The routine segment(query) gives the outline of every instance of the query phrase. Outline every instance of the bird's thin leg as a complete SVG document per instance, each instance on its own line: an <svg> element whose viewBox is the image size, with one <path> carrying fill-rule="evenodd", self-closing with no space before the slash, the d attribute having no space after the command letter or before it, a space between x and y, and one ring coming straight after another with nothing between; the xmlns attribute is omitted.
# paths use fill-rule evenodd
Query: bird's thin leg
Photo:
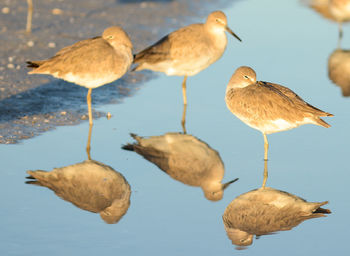
<svg viewBox="0 0 350 256"><path fill-rule="evenodd" d="M184 76L184 79L182 83L182 87L183 99L184 105L187 105L187 101L186 90L186 86L187 76Z"/></svg>
<svg viewBox="0 0 350 256"><path fill-rule="evenodd" d="M91 137L92 129L93 125L91 123L89 126L89 131L87 144L86 149L87 155L89 160L91 160L90 149L91 151Z"/></svg>
<svg viewBox="0 0 350 256"><path fill-rule="evenodd" d="M27 33L31 33L32 22L32 18L33 8L32 0L27 0L28 9L27 10L27 18L26 31Z"/></svg>
<svg viewBox="0 0 350 256"><path fill-rule="evenodd" d="M186 114L187 104L184 104L183 111L182 119L181 124L182 125L183 133L185 134L187 133L185 125L186 119Z"/></svg>
<svg viewBox="0 0 350 256"><path fill-rule="evenodd" d="M262 188L266 188L265 187L267 181L268 175L268 164L267 166L268 161L264 161L264 177L262 185Z"/></svg>
<svg viewBox="0 0 350 256"><path fill-rule="evenodd" d="M264 161L267 161L268 159L268 148L269 146L267 138L265 133L263 133L264 139Z"/></svg>
<svg viewBox="0 0 350 256"><path fill-rule="evenodd" d="M92 113L91 106L91 95L92 89L90 88L88 89L87 98L88 109L89 119L89 124L92 125L93 125Z"/></svg>

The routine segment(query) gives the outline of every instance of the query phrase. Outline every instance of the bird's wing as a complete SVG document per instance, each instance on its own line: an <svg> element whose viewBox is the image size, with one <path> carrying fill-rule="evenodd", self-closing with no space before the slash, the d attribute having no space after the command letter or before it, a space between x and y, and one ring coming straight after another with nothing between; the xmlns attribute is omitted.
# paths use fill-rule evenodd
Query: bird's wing
<svg viewBox="0 0 350 256"><path fill-rule="evenodd" d="M155 63L159 61L160 60L165 60L169 58L170 58L170 46L169 35L167 35L154 44L148 47L137 54L135 55L134 62L137 63L144 62Z"/></svg>
<svg viewBox="0 0 350 256"><path fill-rule="evenodd" d="M101 38L100 36L92 38L88 39L87 39L80 41L77 42L72 45L67 46L58 51L55 56L62 55L68 52L73 51L86 45L92 44L91 43L91 42L96 40L100 40Z"/></svg>
<svg viewBox="0 0 350 256"><path fill-rule="evenodd" d="M317 108L306 102L300 97L290 89L284 86L267 82L260 81L256 83L262 87L269 89L272 92L287 100L292 104L301 109L308 112L316 114L320 116L327 116L332 115Z"/></svg>
<svg viewBox="0 0 350 256"><path fill-rule="evenodd" d="M153 163L159 167L162 171L167 172L168 172L169 168L169 156L166 152L162 151L150 146L146 147L136 144L134 144L134 150L139 154L145 158L147 160Z"/></svg>
<svg viewBox="0 0 350 256"><path fill-rule="evenodd" d="M53 57L45 61L33 62L29 63L30 66L37 65L31 73L57 73L60 78L69 73L77 74L82 73L90 74L91 75L109 71L114 72L116 66L123 64L123 58L119 56L117 52L104 40L102 38L91 41L86 40L82 42L78 42L77 45L68 48L64 48ZM90 61L78 61L81 59Z"/></svg>
<svg viewBox="0 0 350 256"><path fill-rule="evenodd" d="M203 45L203 42L205 42L205 38L203 37L201 29L196 28L202 26L202 24L193 24L188 26L187 26L173 32L164 37L154 44L145 49L136 55L134 62L137 63L144 63L142 62L154 63L162 61L172 60L176 58L189 58L191 55L196 54L193 50L194 48L198 48L199 45ZM200 40L202 44L197 44Z"/></svg>

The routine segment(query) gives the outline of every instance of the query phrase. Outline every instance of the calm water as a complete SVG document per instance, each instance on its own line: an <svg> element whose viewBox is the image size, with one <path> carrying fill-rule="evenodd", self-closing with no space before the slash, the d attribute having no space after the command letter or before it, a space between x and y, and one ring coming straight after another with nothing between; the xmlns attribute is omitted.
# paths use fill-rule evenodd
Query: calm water
<svg viewBox="0 0 350 256"><path fill-rule="evenodd" d="M258 255L345 255L347 248L350 206L347 189L349 185L348 148L350 119L349 114L350 98L342 97L340 90L327 78L327 59L337 46L337 25L323 19L310 9L300 5L298 1L247 0L238 2L229 9L224 10L229 18L230 27L243 39L242 44L230 36L228 47L222 59L196 76L188 79L188 103L186 123L187 132L202 140L219 152L226 169L224 182L239 177L239 181L230 186L225 192L223 199L217 202L208 201L199 187L190 187L172 179L154 165L135 153L122 150L122 145L133 141L129 133L135 133L141 136L161 135L168 132L180 132L182 111L181 78L162 75L158 79L147 82L135 96L128 98L121 104L105 106L97 110L109 112L114 116L111 120L102 118L95 121L92 133L91 158L110 166L124 176L132 189L130 209L117 224L106 225L99 215L82 210L61 199L48 189L25 184L26 170L49 170L78 163L87 159L85 149L88 132L88 123L70 127L60 127L56 130L17 145L0 145L2 178L0 182L1 212L0 255L91 255L95 254L146 255L228 255L236 254ZM336 116L324 119L333 126L328 129L311 125L269 136L269 177L267 185L302 197L309 201L329 201L327 207L333 212L326 217L306 221L290 231L259 237L247 250L237 251L226 235L221 216L229 203L239 195L261 186L263 170L263 138L261 134L242 123L226 109L224 98L226 85L234 70L240 65L249 65L255 69L259 80L277 82L289 87L310 103ZM342 47L350 47L350 26L345 26Z"/></svg>

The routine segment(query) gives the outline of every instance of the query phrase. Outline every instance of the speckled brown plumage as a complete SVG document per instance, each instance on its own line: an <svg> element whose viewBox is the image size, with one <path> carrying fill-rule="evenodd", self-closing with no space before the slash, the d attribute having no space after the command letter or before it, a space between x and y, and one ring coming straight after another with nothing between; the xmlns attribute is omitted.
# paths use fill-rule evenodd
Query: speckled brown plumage
<svg viewBox="0 0 350 256"><path fill-rule="evenodd" d="M193 24L179 29L167 35L154 44L148 47L135 55L134 63L138 65L133 69L137 71L147 69L164 73L168 75L184 76L184 80L182 84L184 104L187 104L186 89L186 82L187 76L191 76L195 75L215 62L222 56L226 48L227 42L226 31L233 35L239 40L242 40L236 35L232 31L227 25L227 19L225 14L220 11L215 11L209 14L205 23Z"/></svg>
<svg viewBox="0 0 350 256"><path fill-rule="evenodd" d="M110 83L123 76L128 70L133 61L132 48L133 47L129 37L123 29L115 25L104 30L102 36L97 37L80 41L70 46L65 47L56 53L56 55L46 60L34 61L28 61L28 67L33 69L28 74L45 74L83 86L89 89L87 96L88 109L89 113L89 121L92 126L91 95L91 90L105 84Z"/></svg>
<svg viewBox="0 0 350 256"><path fill-rule="evenodd" d="M265 150L264 159L267 160L268 143L266 135L267 134L288 130L304 124L314 124L328 128L331 126L319 117L334 115L323 111L307 103L291 90L284 86L267 82L257 81L255 71L249 67L243 66L238 68L232 76L227 86L225 99L227 107L232 113L249 126L262 132L264 137L264 142Z"/></svg>
<svg viewBox="0 0 350 256"><path fill-rule="evenodd" d="M234 113L239 113L239 116L244 116L249 118L249 123L255 127L261 127L272 120L282 119L292 123L298 123L303 124L305 118L309 118L317 124L327 128L331 126L318 117L324 116L334 116L307 103L291 90L281 85L258 81L254 84L249 85L243 88L239 88L227 91L226 100L228 108ZM273 133L268 131L267 130L266 134Z"/></svg>

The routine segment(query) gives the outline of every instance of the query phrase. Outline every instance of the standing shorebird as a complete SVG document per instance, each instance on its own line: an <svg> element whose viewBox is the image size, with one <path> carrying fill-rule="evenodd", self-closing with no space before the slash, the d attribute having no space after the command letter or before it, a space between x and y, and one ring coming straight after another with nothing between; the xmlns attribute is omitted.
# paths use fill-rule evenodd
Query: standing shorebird
<svg viewBox="0 0 350 256"><path fill-rule="evenodd" d="M91 92L93 88L99 87L105 84L110 83L121 77L126 73L133 61L132 48L132 43L129 37L121 27L113 26L104 30L102 36L84 40L62 49L54 56L46 60L36 61L31 61L27 62L29 68L35 68L28 74L47 74L88 88L87 100L90 126L93 124L91 106Z"/></svg>
<svg viewBox="0 0 350 256"><path fill-rule="evenodd" d="M224 53L227 43L226 30L240 41L242 40L228 27L226 15L220 11L213 11L208 17L204 24L193 24L179 29L167 35L151 46L136 54L134 61L138 65L134 70L140 70L147 69L166 73L168 75L185 76L182 84L183 100L185 105L187 104L186 89L186 83L187 77L195 75L219 59Z"/></svg>
<svg viewBox="0 0 350 256"><path fill-rule="evenodd" d="M304 124L313 124L322 126L327 128L331 126L320 118L320 117L333 115L314 107L303 100L296 94L288 88L277 84L273 84L268 82L256 81L256 73L251 67L243 66L238 68L232 76L227 86L225 99L228 109L242 121L249 126L262 132L264 137L264 160L267 160L268 150L268 141L266 135L273 133L291 129Z"/></svg>

